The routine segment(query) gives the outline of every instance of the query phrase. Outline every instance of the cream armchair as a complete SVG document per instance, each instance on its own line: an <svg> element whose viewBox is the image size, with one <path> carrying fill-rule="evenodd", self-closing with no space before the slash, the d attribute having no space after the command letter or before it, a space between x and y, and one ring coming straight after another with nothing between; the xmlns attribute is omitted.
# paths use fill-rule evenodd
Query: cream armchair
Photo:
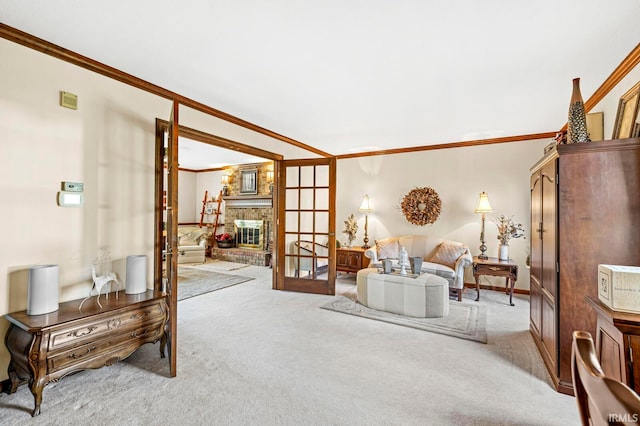
<svg viewBox="0 0 640 426"><path fill-rule="evenodd" d="M450 292L457 293L458 302L462 300L462 294L464 287L464 268L472 265L473 259L467 246L460 242L418 235L409 235L411 236L393 237L377 241L374 246L364 252L370 260L370 267L380 266L381 259L393 259L397 265L400 250L403 246L410 257L423 257L422 272L430 273L447 279Z"/></svg>
<svg viewBox="0 0 640 426"><path fill-rule="evenodd" d="M208 236L206 228L201 228L197 226L185 225L178 225L178 263L204 263L205 261L206 241Z"/></svg>

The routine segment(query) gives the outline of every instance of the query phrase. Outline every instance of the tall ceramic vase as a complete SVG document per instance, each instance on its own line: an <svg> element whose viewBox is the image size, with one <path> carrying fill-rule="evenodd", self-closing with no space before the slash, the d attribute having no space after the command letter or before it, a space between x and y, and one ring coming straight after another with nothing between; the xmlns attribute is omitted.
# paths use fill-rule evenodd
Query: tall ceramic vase
<svg viewBox="0 0 640 426"><path fill-rule="evenodd" d="M504 260L508 261L509 260L509 256L508 251L509 246L505 244L500 244L499 247L499 260Z"/></svg>
<svg viewBox="0 0 640 426"><path fill-rule="evenodd" d="M580 89L580 79L576 77L573 81L573 87L568 116L567 129L567 143L573 143L590 142L586 121L586 115L583 100Z"/></svg>

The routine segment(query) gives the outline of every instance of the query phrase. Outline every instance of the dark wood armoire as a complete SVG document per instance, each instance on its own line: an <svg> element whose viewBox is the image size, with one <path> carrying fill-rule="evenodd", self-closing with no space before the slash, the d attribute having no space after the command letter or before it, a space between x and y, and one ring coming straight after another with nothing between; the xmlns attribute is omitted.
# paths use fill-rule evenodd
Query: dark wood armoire
<svg viewBox="0 0 640 426"><path fill-rule="evenodd" d="M629 139L560 145L549 152L531 168L530 303L530 330L557 390L562 393L573 394L571 371L571 354L572 334L574 330L589 331L595 339L597 314L585 301L586 296L597 297L597 272L599 264L640 266L640 150L640 138Z"/></svg>

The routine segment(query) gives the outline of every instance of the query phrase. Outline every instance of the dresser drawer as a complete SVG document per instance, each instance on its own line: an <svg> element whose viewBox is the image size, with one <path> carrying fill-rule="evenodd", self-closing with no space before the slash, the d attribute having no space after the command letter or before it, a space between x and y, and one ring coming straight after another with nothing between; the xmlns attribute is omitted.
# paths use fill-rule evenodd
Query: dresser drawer
<svg viewBox="0 0 640 426"><path fill-rule="evenodd" d="M475 269L473 273L480 275L506 276L513 274L511 271L512 269L510 265L488 265L478 264Z"/></svg>
<svg viewBox="0 0 640 426"><path fill-rule="evenodd" d="M69 328L69 325L59 331L52 330L49 339L49 351L78 346L90 341L95 341L102 335L110 334L119 329L135 328L149 322L156 322L164 319L165 313L160 304L154 304L132 311L123 312L115 315L112 313L101 314L94 317L89 321L80 321L77 326Z"/></svg>
<svg viewBox="0 0 640 426"><path fill-rule="evenodd" d="M62 352L48 358L47 362L48 374L52 374L69 367L74 367L74 369L93 368L101 367L114 358L123 359L144 343L155 340L162 337L164 321L157 321L138 328L127 330L121 329L120 333L113 333L102 338Z"/></svg>

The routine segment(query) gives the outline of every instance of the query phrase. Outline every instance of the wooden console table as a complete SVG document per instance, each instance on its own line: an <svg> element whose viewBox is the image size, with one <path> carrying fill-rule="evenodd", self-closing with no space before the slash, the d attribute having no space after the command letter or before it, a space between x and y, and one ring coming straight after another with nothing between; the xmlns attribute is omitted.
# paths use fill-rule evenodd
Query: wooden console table
<svg viewBox="0 0 640 426"><path fill-rule="evenodd" d="M480 292L479 277L482 275L486 275L506 278L506 288L505 290L509 292L509 305L514 306L512 301L513 291L518 273L518 265L510 260L506 261L500 260L496 258L481 259L476 256L473 260L473 274L475 279L477 294L476 302L479 300Z"/></svg>
<svg viewBox="0 0 640 426"><path fill-rule="evenodd" d="M28 381L36 404L31 416L39 415L43 390L46 385L79 370L94 369L113 364L127 357L144 344L160 341L160 354L163 358L166 342L165 327L168 317L167 299L165 293L149 290L145 293L128 295L121 291L117 299L113 292L108 299L101 295L102 310L98 305L94 296L84 303L82 313L78 309L82 299L61 303L57 311L48 314L28 316L26 310L5 315L10 324L5 338L5 342L11 356L8 372L11 383L10 393L14 393L20 384Z"/></svg>

